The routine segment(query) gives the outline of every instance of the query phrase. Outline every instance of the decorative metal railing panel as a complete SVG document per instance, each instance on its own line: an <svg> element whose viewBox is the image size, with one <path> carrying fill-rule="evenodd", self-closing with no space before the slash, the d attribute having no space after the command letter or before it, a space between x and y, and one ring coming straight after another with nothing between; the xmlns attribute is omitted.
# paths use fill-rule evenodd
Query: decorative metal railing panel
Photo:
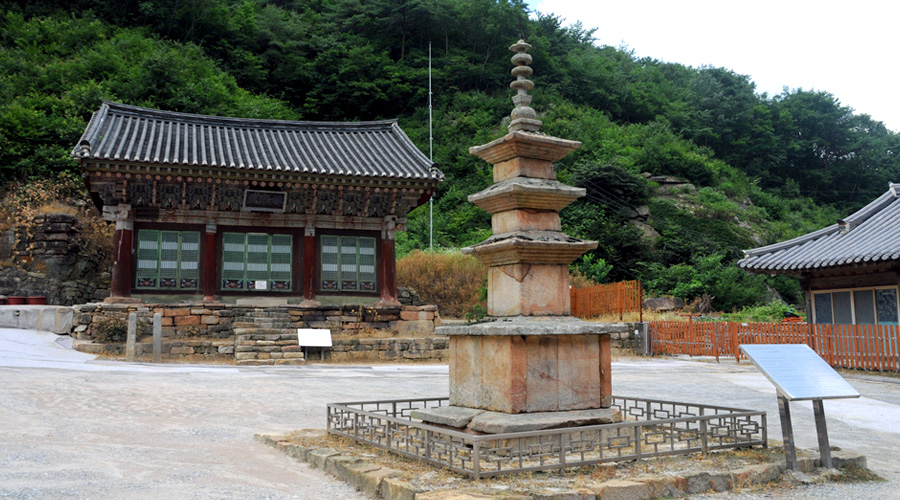
<svg viewBox="0 0 900 500"><path fill-rule="evenodd" d="M412 410L449 405L448 399L429 399L334 403L328 405L328 432L468 475L475 479L511 473L556 469L677 454L707 453L715 449L748 447L767 444L766 412L694 404L613 396L613 406L622 412L624 422L561 429L478 436L414 421L408 416Z"/></svg>

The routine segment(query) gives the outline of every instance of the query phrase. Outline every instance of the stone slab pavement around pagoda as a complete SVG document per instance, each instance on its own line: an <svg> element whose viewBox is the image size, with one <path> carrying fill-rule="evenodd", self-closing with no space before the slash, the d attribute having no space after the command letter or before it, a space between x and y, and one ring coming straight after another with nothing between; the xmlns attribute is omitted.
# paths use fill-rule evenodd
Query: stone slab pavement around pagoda
<svg viewBox="0 0 900 500"><path fill-rule="evenodd" d="M586 322L568 316L559 316L494 318L481 323L436 328L436 333L450 336L450 404L512 414L605 408L611 405L611 333L628 332L626 324L607 324Z"/></svg>

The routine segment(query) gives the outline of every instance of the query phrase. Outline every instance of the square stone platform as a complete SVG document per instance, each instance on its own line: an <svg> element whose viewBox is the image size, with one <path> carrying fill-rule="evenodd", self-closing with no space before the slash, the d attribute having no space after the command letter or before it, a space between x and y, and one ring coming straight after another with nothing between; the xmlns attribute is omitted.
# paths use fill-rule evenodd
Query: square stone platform
<svg viewBox="0 0 900 500"><path fill-rule="evenodd" d="M582 410L511 414L450 405L442 407L430 408L412 411L410 416L426 423L458 429L467 429L479 434L500 434L575 427L622 422L623 418L620 410L609 408Z"/></svg>
<svg viewBox="0 0 900 500"><path fill-rule="evenodd" d="M473 324L436 328L436 333L450 336L450 405L512 414L596 409L609 407L611 403L611 357L610 334L627 332L627 325L588 322L568 316L496 318Z"/></svg>

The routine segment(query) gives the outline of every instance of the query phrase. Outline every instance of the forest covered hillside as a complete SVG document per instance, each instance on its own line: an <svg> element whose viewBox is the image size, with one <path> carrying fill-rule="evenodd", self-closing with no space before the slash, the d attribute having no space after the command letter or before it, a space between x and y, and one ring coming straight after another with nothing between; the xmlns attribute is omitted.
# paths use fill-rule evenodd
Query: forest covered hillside
<svg viewBox="0 0 900 500"><path fill-rule="evenodd" d="M599 242L598 249L576 263L581 272L598 281L641 278L650 292L692 299L708 293L717 309L728 310L765 301L775 289L794 302L800 289L794 279L747 276L733 264L745 249L789 238L828 225L884 192L889 181L900 181L900 136L866 115L856 114L828 92L791 89L777 95L757 94L749 76L714 67L695 68L636 57L628 50L593 44L593 30L546 15L532 15L521 0L80 0L0 1L0 182L55 177L78 171L68 154L102 99L175 111L248 117L317 120L362 120L396 118L422 151L429 153L428 110L428 61L430 45L433 70L434 159L446 176L434 202L434 245L440 248L462 247L484 239L491 229L489 215L466 202L466 196L490 184L490 166L467 153L469 148L505 134L501 121L511 112L509 45L522 37L533 45L534 101L546 133L583 142L583 147L556 165L561 180L587 189L588 195L562 212L566 232ZM411 213L408 232L398 238L399 254L429 247L428 205Z"/></svg>

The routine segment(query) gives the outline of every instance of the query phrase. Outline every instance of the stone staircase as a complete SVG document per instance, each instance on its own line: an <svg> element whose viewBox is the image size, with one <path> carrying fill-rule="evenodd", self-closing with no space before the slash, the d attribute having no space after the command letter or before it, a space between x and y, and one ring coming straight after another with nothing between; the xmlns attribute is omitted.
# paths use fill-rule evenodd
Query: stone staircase
<svg viewBox="0 0 900 500"><path fill-rule="evenodd" d="M242 365L288 365L301 364L305 362L302 348L298 345L297 332L297 325L293 322L288 310L275 307L267 308L251 308L236 310L233 326L234 338L234 353L237 364Z"/></svg>

